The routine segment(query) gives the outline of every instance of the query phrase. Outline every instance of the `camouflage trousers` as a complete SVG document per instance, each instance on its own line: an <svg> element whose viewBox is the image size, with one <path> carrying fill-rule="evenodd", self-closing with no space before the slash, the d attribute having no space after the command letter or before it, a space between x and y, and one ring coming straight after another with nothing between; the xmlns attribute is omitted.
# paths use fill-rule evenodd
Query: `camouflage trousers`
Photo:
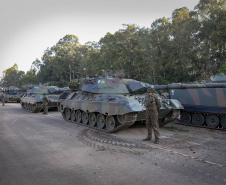
<svg viewBox="0 0 226 185"><path fill-rule="evenodd" d="M159 132L158 114L158 112L156 111L147 111L146 114L146 125L148 132L148 137L146 138L152 139L152 128L154 131L155 139L158 140L159 140L160 135Z"/></svg>
<svg viewBox="0 0 226 185"><path fill-rule="evenodd" d="M43 103L43 109L44 113L48 113L48 103Z"/></svg>

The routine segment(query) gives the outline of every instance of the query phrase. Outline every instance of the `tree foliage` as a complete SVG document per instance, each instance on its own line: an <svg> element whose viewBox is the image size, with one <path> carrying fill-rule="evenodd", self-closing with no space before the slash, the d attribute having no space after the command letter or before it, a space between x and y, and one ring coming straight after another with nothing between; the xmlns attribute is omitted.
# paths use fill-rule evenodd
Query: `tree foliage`
<svg viewBox="0 0 226 185"><path fill-rule="evenodd" d="M3 73L4 77L2 81L2 85L3 87L16 86L21 86L20 78L21 79L25 75L24 71L20 71L18 70L18 66L19 65L15 64L13 66L3 71Z"/></svg>

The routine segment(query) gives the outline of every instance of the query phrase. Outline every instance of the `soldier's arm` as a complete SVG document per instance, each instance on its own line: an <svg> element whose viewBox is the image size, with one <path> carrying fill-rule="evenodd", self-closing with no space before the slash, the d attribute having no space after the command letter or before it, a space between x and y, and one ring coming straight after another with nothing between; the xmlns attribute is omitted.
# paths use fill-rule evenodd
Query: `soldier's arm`
<svg viewBox="0 0 226 185"><path fill-rule="evenodd" d="M159 100L157 95L155 95L155 99L157 107L159 110L161 108L161 104L160 100Z"/></svg>

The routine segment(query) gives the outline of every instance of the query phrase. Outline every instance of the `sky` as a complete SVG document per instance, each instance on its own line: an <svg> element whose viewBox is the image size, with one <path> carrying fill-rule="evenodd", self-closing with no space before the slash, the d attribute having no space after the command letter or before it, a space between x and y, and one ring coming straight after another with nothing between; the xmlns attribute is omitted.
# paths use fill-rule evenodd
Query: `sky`
<svg viewBox="0 0 226 185"><path fill-rule="evenodd" d="M123 28L122 24L135 24L141 27L150 27L153 21L163 17L170 18L174 10L178 8L185 7L192 11L199 1L200 0L0 0L0 79L3 75L3 71L11 67L16 63L19 69L26 73L30 68L33 62L37 57L40 61L43 55L45 50L53 46L62 38L68 34L76 35L79 39L80 44L84 44L89 41L93 41L97 42L109 32L113 34L118 30Z"/></svg>

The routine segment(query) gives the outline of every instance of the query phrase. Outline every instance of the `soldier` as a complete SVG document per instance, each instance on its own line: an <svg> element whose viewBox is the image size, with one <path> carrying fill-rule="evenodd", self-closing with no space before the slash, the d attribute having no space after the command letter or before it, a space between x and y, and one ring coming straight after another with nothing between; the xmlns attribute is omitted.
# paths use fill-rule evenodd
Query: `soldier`
<svg viewBox="0 0 226 185"><path fill-rule="evenodd" d="M47 115L48 113L48 98L46 97L46 93L44 93L43 96L42 101L43 99L43 110L44 112L42 113Z"/></svg>
<svg viewBox="0 0 226 185"><path fill-rule="evenodd" d="M155 137L155 142L153 143L158 144L159 142L159 131L158 114L159 110L161 106L160 100L158 99L157 95L154 94L154 89L148 89L148 93L150 93L145 97L146 107L146 126L148 130L148 137L142 140L144 141L148 141L152 139L152 126L154 131Z"/></svg>
<svg viewBox="0 0 226 185"><path fill-rule="evenodd" d="M2 92L1 96L2 100L1 99L2 103L2 106L4 106L5 100L5 96L3 92Z"/></svg>

